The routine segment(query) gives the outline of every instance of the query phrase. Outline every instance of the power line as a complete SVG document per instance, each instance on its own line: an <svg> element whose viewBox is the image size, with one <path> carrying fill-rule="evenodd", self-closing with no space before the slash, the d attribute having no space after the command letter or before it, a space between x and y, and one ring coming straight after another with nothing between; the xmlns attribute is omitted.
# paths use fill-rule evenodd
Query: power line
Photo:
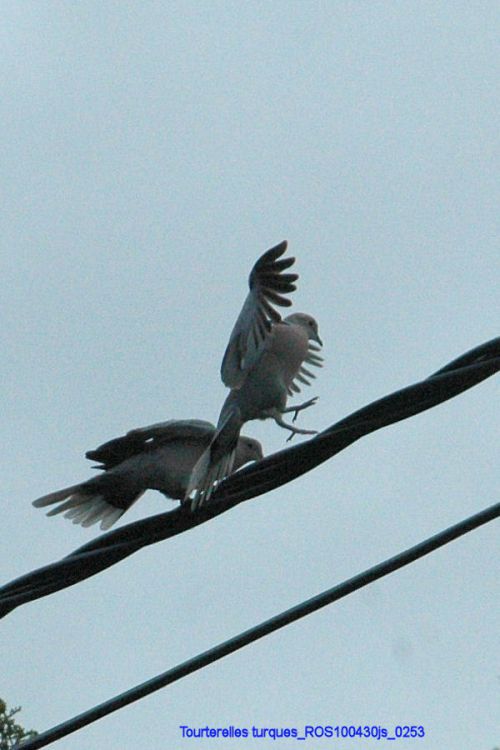
<svg viewBox="0 0 500 750"><path fill-rule="evenodd" d="M149 680L140 684L121 694L41 734L23 744L23 750L36 750L52 743L105 716L147 696L275 631L288 625L328 605L413 562L478 527L500 516L500 503L497 503L383 562L275 616Z"/></svg>
<svg viewBox="0 0 500 750"><path fill-rule="evenodd" d="M144 519L99 536L62 559L24 575L0 588L0 618L21 605L75 584L117 563L146 546L174 536L212 519L244 501L263 494L300 476L338 453L365 435L434 407L476 385L500 370L500 336L465 353L425 379L375 401L336 423L310 440L275 453L229 477L214 494L210 504L193 514L185 507Z"/></svg>

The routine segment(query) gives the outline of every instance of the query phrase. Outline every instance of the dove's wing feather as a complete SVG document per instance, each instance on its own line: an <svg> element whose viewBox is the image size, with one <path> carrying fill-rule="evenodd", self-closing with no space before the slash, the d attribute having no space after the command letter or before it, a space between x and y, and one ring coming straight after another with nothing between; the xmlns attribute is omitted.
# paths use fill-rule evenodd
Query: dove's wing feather
<svg viewBox="0 0 500 750"><path fill-rule="evenodd" d="M212 435L214 431L214 425L209 422L201 420L170 420L131 430L123 436L109 440L94 450L89 451L85 454L88 459L100 462L99 468L109 469L120 464L131 457L141 454L147 450L151 450L175 440L181 440L193 438L201 438L207 435Z"/></svg>
<svg viewBox="0 0 500 750"><path fill-rule="evenodd" d="M296 289L294 282L299 278L297 274L282 273L294 263L294 258L280 259L287 247L286 240L264 253L254 266L249 277L249 292L231 334L221 365L221 376L226 387L239 388L244 380L247 373L257 361L273 324L281 321L281 318L274 306L291 306L291 301L285 296Z"/></svg>
<svg viewBox="0 0 500 750"><path fill-rule="evenodd" d="M208 421L191 419L189 420L170 420L153 424L145 427L133 429L126 434L129 436L140 437L146 441L151 440L157 440L159 445L172 440L182 439L196 437L201 437L214 431L214 425Z"/></svg>

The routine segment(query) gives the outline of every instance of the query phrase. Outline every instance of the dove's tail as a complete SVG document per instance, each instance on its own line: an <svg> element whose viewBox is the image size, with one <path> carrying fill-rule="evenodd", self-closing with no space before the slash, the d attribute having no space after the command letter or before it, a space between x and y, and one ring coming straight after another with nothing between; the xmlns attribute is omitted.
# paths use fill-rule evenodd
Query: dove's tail
<svg viewBox="0 0 500 750"><path fill-rule="evenodd" d="M101 486L94 480L71 486L39 498L32 503L36 508L43 508L52 505L59 504L47 513L47 516L52 516L62 513L75 524L79 524L83 527L88 527L99 522L102 530L108 530L121 516L140 496L142 492L129 493L124 495L120 493L119 505L113 503L114 497L110 487Z"/></svg>
<svg viewBox="0 0 500 750"><path fill-rule="evenodd" d="M218 484L232 472L241 426L241 421L239 417L239 412L233 412L228 417L218 428L210 444L200 457L192 471L184 499L185 503L190 501L193 512L203 504L209 501Z"/></svg>

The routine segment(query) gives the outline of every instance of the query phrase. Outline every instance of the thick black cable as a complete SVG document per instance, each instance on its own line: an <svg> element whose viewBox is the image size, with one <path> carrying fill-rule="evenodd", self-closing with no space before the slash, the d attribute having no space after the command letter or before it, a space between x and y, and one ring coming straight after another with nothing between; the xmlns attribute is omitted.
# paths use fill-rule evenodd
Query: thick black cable
<svg viewBox="0 0 500 750"><path fill-rule="evenodd" d="M277 615L210 649L99 705L38 735L33 739L23 743L23 750L37 750L50 744L105 716L149 695L174 682L232 653L257 640L338 600L389 574L409 564L478 527L500 516L500 503L497 503L412 547L333 587Z"/></svg>
<svg viewBox="0 0 500 750"><path fill-rule="evenodd" d="M294 479L335 455L365 435L434 407L476 385L500 370L500 336L460 356L424 380L382 398L362 408L328 428L312 439L275 453L229 477L213 495L213 501L193 514L186 506L138 521L102 535L81 547L62 559L24 575L0 588L0 618L18 606L75 584L117 563L142 548L193 528L214 518L244 501L267 492Z"/></svg>

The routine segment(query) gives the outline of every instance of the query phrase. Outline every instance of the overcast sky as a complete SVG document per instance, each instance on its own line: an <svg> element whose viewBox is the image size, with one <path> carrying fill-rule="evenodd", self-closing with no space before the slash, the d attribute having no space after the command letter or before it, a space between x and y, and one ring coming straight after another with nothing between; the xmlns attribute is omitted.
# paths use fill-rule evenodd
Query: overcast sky
<svg viewBox="0 0 500 750"><path fill-rule="evenodd" d="M499 5L495 2L378 1L168 2L7 2L2 3L1 39L2 287L2 541L0 557L3 582L57 559L101 533L33 509L32 499L92 475L84 452L133 427L171 418L216 419L226 392L218 377L221 357L246 292L247 275L260 253L286 238L300 278L293 306L318 318L327 363L304 397L320 396L319 404L301 415L300 426L321 429L382 395L425 377L465 351L499 334L498 165ZM150 547L94 578L18 609L1 622L0 696L11 706L22 705L21 724L42 731L361 571L498 500L498 378L493 378L441 406L368 437L300 479L174 539ZM500 621L498 524L492 523L377 583L59 742L65 750L97 748L287 748L295 741L183 740L178 726L298 727L325 724L423 724L427 738L397 743L404 750L490 750L500 742ZM283 447L286 434L272 422L248 424L245 432L262 440L266 454ZM159 494L149 493L117 525L174 507ZM305 747L365 750L377 742L317 740Z"/></svg>

